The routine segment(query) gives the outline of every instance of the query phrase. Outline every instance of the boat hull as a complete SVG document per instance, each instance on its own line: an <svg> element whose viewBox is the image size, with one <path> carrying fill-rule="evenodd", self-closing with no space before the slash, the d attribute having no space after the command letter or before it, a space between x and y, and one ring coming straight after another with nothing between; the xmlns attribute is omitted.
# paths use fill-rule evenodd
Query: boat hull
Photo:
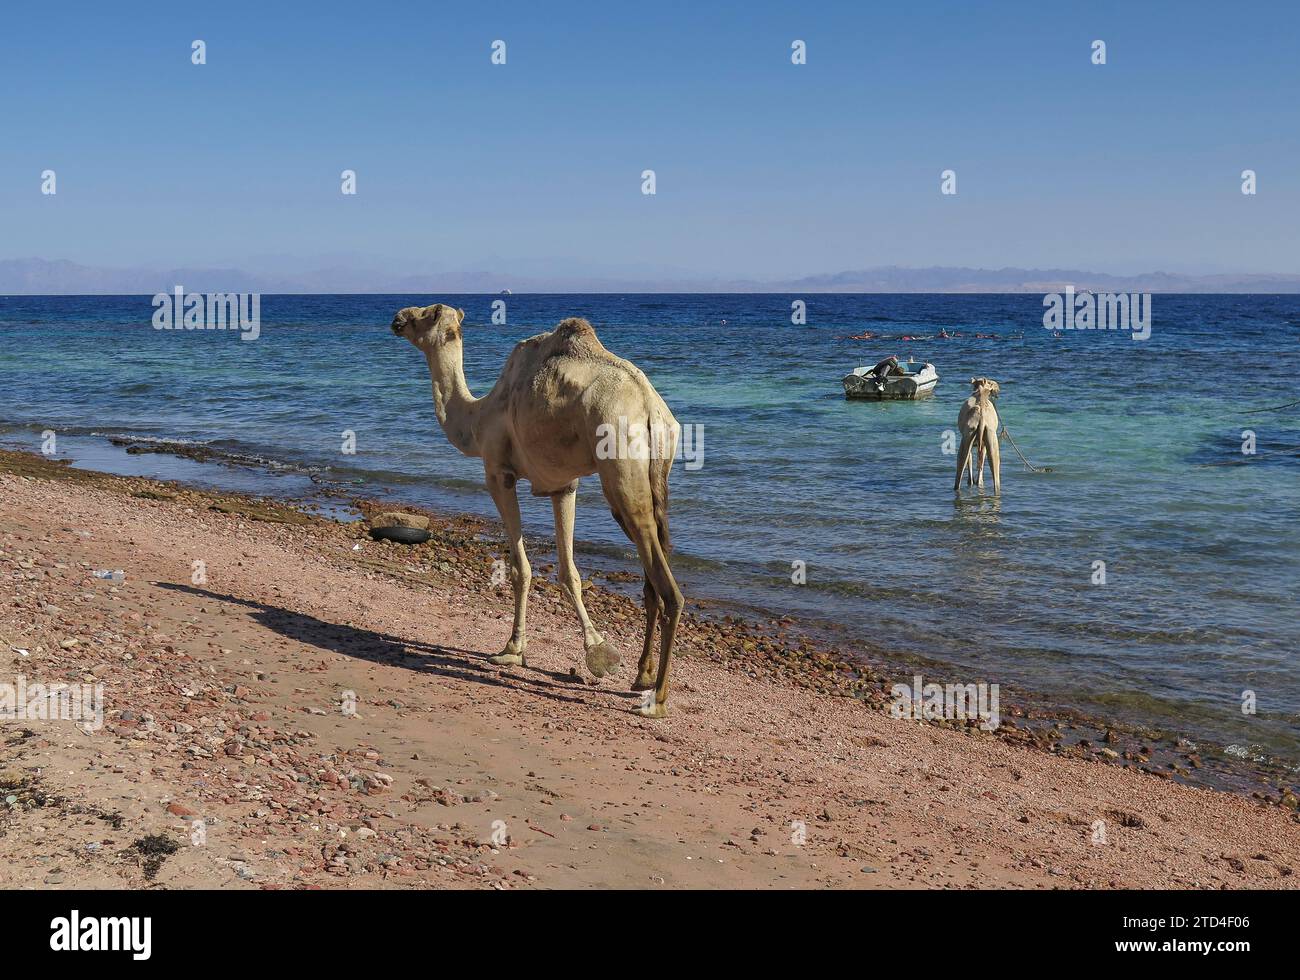
<svg viewBox="0 0 1300 980"><path fill-rule="evenodd" d="M868 373L850 373L841 380L847 399L879 401L892 400L918 400L932 396L939 378L932 365L927 364L917 373L880 379Z"/></svg>

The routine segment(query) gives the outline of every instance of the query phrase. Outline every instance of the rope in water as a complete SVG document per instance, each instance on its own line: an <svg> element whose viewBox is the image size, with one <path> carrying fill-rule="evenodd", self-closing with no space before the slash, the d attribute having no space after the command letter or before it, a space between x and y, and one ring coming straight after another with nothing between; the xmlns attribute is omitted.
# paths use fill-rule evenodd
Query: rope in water
<svg viewBox="0 0 1300 980"><path fill-rule="evenodd" d="M1001 430L1001 435L1005 435L1008 441L1024 464L1029 471L1039 473L1045 473L1050 472L1050 467L1037 467L1030 463L1019 449L1005 424L1003 424Z"/></svg>
<svg viewBox="0 0 1300 980"><path fill-rule="evenodd" d="M1296 400L1285 404L1253 410L1247 410L1242 414L1253 414L1265 412L1276 411L1295 406L1300 404L1300 400Z"/></svg>
<svg viewBox="0 0 1300 980"><path fill-rule="evenodd" d="M1260 454L1245 455L1240 459L1232 459L1224 461L1196 464L1203 467L1214 466L1241 465L1255 460L1278 455L1300 453L1300 445ZM1254 414L1277 411L1300 405L1300 399L1284 404L1257 409L1244 411L1243 414Z"/></svg>
<svg viewBox="0 0 1300 980"><path fill-rule="evenodd" d="M1201 467L1240 465L1270 456L1295 453L1300 455L1300 445L1260 454L1243 455L1241 459L1232 459L1223 461L1195 464Z"/></svg>

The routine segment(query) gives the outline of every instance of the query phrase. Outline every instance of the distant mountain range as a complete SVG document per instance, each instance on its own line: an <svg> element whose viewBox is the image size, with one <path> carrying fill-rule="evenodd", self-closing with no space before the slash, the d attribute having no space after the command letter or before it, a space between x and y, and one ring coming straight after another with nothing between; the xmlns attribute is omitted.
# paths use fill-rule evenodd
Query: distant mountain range
<svg viewBox="0 0 1300 980"><path fill-rule="evenodd" d="M755 280L697 277L639 279L617 276L514 276L506 272L452 270L414 274L345 266L285 274L265 274L234 268L185 267L170 269L117 268L82 265L62 260L18 259L0 261L0 295L119 294L154 295L180 285L191 292L324 293L397 293L406 294L530 292L545 293L677 292L686 293L737 292L816 293L1048 293L1073 285L1077 290L1178 293L1300 293L1300 275L1244 274L1188 275L1155 272L1125 276L1071 269L933 267L913 268L890 266L788 279Z"/></svg>

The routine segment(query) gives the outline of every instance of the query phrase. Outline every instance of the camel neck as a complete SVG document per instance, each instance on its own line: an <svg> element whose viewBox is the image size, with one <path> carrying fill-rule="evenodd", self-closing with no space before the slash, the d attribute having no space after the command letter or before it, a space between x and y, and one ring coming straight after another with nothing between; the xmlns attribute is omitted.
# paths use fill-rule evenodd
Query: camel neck
<svg viewBox="0 0 1300 980"><path fill-rule="evenodd" d="M436 416L447 437L454 447L467 456L476 457L481 456L474 433L478 402L470 393L464 377L461 346L457 343L426 354L430 372Z"/></svg>

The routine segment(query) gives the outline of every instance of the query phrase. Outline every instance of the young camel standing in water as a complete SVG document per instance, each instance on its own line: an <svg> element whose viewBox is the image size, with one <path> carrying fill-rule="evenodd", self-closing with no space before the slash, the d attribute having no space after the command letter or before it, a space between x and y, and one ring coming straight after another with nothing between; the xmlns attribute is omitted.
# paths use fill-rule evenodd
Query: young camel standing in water
<svg viewBox="0 0 1300 980"><path fill-rule="evenodd" d="M975 484L975 474L978 473L978 484L982 489L984 464L987 456L992 474L995 494L1000 493L1000 450L998 436L1000 421L993 402L1000 393L1000 386L996 381L986 378L971 378L973 393L965 402L959 412L957 430L961 437L954 491L959 492L963 470L968 470L968 486ZM974 464L974 451L978 449L978 470Z"/></svg>

